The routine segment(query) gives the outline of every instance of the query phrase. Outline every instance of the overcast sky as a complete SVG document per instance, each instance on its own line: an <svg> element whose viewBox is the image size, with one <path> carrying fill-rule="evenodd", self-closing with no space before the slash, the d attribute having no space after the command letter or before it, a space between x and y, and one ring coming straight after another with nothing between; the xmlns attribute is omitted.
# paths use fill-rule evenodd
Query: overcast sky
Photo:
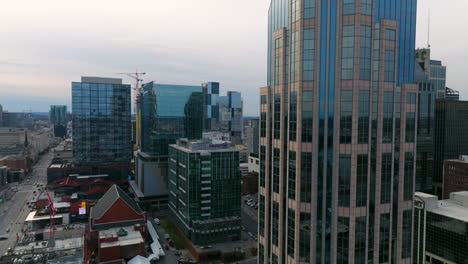
<svg viewBox="0 0 468 264"><path fill-rule="evenodd" d="M47 111L49 102L70 104L71 81L79 81L82 75L118 77L115 73L139 70L146 71L145 81L155 81L159 83L196 85L209 81L221 82L221 93L231 90L242 91L246 115L257 115L258 88L266 84L266 54L267 20L269 0L98 0L65 1L61 0L23 1L9 1L0 7L0 104L10 111L32 110L37 111ZM427 42L427 10L431 8L431 41L433 58L443 60L448 67L448 86L461 91L463 98L468 98L468 90L463 79L466 74L464 64L468 59L468 39L466 35L468 0L419 0L417 47L425 47Z"/></svg>

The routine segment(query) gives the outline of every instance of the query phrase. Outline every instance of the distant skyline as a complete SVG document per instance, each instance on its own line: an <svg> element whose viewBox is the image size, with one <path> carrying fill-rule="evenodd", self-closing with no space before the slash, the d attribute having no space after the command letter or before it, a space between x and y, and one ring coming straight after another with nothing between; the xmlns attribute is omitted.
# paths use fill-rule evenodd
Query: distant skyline
<svg viewBox="0 0 468 264"><path fill-rule="evenodd" d="M82 76L122 77L125 83L133 83L132 79L114 74L119 72L146 71L144 82L155 81L159 83L199 85L203 82L214 81L221 83L221 93L232 90L241 92L244 100L245 115L258 115L258 88L266 85L267 19L270 0L181 0L163 1L159 0L115 1L105 0L97 1L85 0L77 2L46 0L47 1L29 1L26 9L23 2L7 2L0 9L0 33L2 37L0 44L0 102L6 110L43 112L48 111L50 104L66 104L71 111L71 81L79 81ZM441 60L448 67L447 86L461 92L461 99L468 99L468 89L465 84L465 64L468 58L465 48L468 44L468 37L462 34L468 21L465 11L468 7L468 0L439 1L435 0L420 0L418 4L418 16L417 47L427 47L427 10L431 9L431 34L432 57Z"/></svg>

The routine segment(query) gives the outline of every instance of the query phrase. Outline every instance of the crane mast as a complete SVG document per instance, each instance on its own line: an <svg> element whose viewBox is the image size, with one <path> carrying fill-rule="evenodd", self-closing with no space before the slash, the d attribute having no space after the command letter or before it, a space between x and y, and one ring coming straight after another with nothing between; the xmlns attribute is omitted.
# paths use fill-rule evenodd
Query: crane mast
<svg viewBox="0 0 468 264"><path fill-rule="evenodd" d="M141 98L141 94L143 89L140 83L143 81L142 76L146 74L146 72L140 72L136 71L132 73L116 73L119 74L125 75L135 80L135 84L133 89L134 91L135 98L134 105L134 111L136 118L136 133L135 144L136 149L140 148L141 140L141 126L140 128L141 114L140 108L139 106Z"/></svg>

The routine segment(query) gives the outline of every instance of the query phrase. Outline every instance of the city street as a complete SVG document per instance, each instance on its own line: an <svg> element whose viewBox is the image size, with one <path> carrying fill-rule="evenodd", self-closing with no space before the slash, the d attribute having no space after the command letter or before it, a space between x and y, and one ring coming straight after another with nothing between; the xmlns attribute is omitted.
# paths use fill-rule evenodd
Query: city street
<svg viewBox="0 0 468 264"><path fill-rule="evenodd" d="M21 231L24 225L24 221L31 210L27 207L27 202L31 200L34 196L33 192L38 190L36 184L46 184L47 174L47 168L51 161L53 156L51 152L48 152L42 156L35 166L33 166L31 173L24 179L22 183L12 186L16 186L18 190L8 202L7 200L4 204L0 204L0 236L5 236L9 238L6 240L0 241L0 255L4 255L7 249L14 247L18 235L21 235ZM35 195L39 195L37 191Z"/></svg>
<svg viewBox="0 0 468 264"><path fill-rule="evenodd" d="M243 196L242 199L242 224L245 229L244 231L247 233L249 232L254 235L253 236L257 237L258 227L258 211L252 207L247 205L245 202L248 199L252 199L256 201L257 199L257 195L251 195L249 196Z"/></svg>

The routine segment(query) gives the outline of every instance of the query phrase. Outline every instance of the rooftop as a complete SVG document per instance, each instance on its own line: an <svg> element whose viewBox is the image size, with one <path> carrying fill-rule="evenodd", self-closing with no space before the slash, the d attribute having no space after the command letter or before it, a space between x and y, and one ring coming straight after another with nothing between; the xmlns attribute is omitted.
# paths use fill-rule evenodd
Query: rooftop
<svg viewBox="0 0 468 264"><path fill-rule="evenodd" d="M141 210L134 200L129 197L121 188L114 184L104 195L101 199L99 199L96 205L91 209L91 213L90 217L94 219L98 219L102 217L112 206L118 199L123 199L133 210L139 214L143 214Z"/></svg>
<svg viewBox="0 0 468 264"><path fill-rule="evenodd" d="M118 238L118 240L109 242L104 242L100 244L102 249L103 248L119 246L125 246L130 245L139 244L144 242L144 240L140 232L141 231L135 231L133 226L128 227L124 227L112 228L104 230L99 232L99 239Z"/></svg>
<svg viewBox="0 0 468 264"><path fill-rule="evenodd" d="M227 151L239 151L231 147L231 142L217 139L213 138L205 138L198 140L189 140L185 138L177 140L177 144L170 145L173 147L186 152L204 152Z"/></svg>
<svg viewBox="0 0 468 264"><path fill-rule="evenodd" d="M112 78L94 77L84 76L82 77L81 78L81 82L86 83L91 83L108 84L122 84L122 79L118 78Z"/></svg>
<svg viewBox="0 0 468 264"><path fill-rule="evenodd" d="M445 161L448 161L455 162L468 163L468 155L460 155L458 159L449 159Z"/></svg>
<svg viewBox="0 0 468 264"><path fill-rule="evenodd" d="M427 211L448 217L459 220L464 222L468 222L468 191L461 192L455 192L450 194L450 199L444 200L438 200L436 196L418 192L415 193L415 195L425 201L426 205Z"/></svg>

